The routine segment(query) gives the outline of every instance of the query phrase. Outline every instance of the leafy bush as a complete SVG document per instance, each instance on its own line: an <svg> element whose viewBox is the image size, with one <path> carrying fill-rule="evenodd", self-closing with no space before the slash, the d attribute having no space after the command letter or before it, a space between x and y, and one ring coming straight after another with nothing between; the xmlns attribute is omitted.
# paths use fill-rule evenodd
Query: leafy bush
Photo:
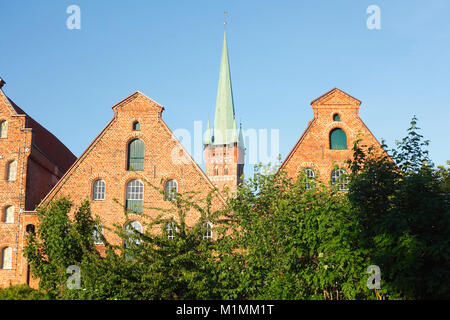
<svg viewBox="0 0 450 320"><path fill-rule="evenodd" d="M26 285L17 285L15 286L11 286L7 288L0 288L0 300L46 300L50 298L47 295L38 290L35 290Z"/></svg>

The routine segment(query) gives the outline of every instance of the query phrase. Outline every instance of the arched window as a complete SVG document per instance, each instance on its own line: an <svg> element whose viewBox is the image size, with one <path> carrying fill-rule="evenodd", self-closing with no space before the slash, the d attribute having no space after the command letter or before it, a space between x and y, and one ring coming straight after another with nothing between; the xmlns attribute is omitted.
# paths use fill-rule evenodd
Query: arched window
<svg viewBox="0 0 450 320"><path fill-rule="evenodd" d="M340 115L336 113L336 114L333 115L333 121L341 121L340 116Z"/></svg>
<svg viewBox="0 0 450 320"><path fill-rule="evenodd" d="M213 232L212 231L213 227L212 223L208 222L205 222L204 224L205 232L203 236L203 239L208 240L212 240L213 236Z"/></svg>
<svg viewBox="0 0 450 320"><path fill-rule="evenodd" d="M172 240L173 239L175 238L175 233L176 235L177 228L174 222L169 222L171 223L166 223L165 227L167 234L168 239Z"/></svg>
<svg viewBox="0 0 450 320"><path fill-rule="evenodd" d="M3 222L8 223L14 223L14 206L8 206L4 209L4 213Z"/></svg>
<svg viewBox="0 0 450 320"><path fill-rule="evenodd" d="M126 207L127 211L131 211L135 213L142 213L143 211L143 206L144 184L139 180L133 180L129 182L128 183L126 189Z"/></svg>
<svg viewBox="0 0 450 320"><path fill-rule="evenodd" d="M219 174L219 170L218 166L215 166L214 169L214 176L220 175Z"/></svg>
<svg viewBox="0 0 450 320"><path fill-rule="evenodd" d="M224 175L228 175L229 174L229 170L228 166L225 166L224 169Z"/></svg>
<svg viewBox="0 0 450 320"><path fill-rule="evenodd" d="M92 233L92 237L94 244L99 245L103 244L102 238L103 232L103 227L102 223L97 223L99 224L96 224Z"/></svg>
<svg viewBox="0 0 450 320"><path fill-rule="evenodd" d="M129 171L142 171L144 170L144 166L145 142L140 139L135 139L131 141L130 141L128 145L127 169Z"/></svg>
<svg viewBox="0 0 450 320"><path fill-rule="evenodd" d="M142 233L143 229L141 223L137 221L132 221L128 223L127 223L125 227L125 230L128 236L128 239L127 239L124 244L126 248L127 247L129 243L133 242L138 245L141 243L141 239L136 238L136 233Z"/></svg>
<svg viewBox="0 0 450 320"><path fill-rule="evenodd" d="M338 168L340 169L334 169L331 176L332 184L338 183L339 185L339 190L348 190L348 180L347 173L345 170Z"/></svg>
<svg viewBox="0 0 450 320"><path fill-rule="evenodd" d="M336 128L330 132L330 149L347 149L347 137L345 133L342 129L338 128Z"/></svg>
<svg viewBox="0 0 450 320"><path fill-rule="evenodd" d="M14 181L16 180L17 172L17 161L14 160L14 161L9 162L7 168L7 180L10 181Z"/></svg>
<svg viewBox="0 0 450 320"><path fill-rule="evenodd" d="M2 269L8 270L12 269L12 248L10 247L6 247L2 249L1 260L1 265Z"/></svg>
<svg viewBox="0 0 450 320"><path fill-rule="evenodd" d="M26 234L35 235L35 226L33 224L29 224L27 225L25 230Z"/></svg>
<svg viewBox="0 0 450 320"><path fill-rule="evenodd" d="M8 123L5 119L4 121L0 121L0 138L7 138L8 124Z"/></svg>
<svg viewBox="0 0 450 320"><path fill-rule="evenodd" d="M137 121L136 120L133 124L133 130L135 131L139 131L140 129L140 123Z"/></svg>
<svg viewBox="0 0 450 320"><path fill-rule="evenodd" d="M171 200L175 200L176 196L176 194L178 191L178 185L176 181L177 180L168 180L165 184L165 193L164 200L168 201Z"/></svg>
<svg viewBox="0 0 450 320"><path fill-rule="evenodd" d="M94 200L105 200L105 188L106 186L105 181L101 180L97 180L93 183L93 187L92 198Z"/></svg>
<svg viewBox="0 0 450 320"><path fill-rule="evenodd" d="M305 176L306 181L305 182L305 186L306 190L311 190L313 186L313 182L315 177L315 173L313 169L309 168L308 168L305 170L306 174L306 178Z"/></svg>

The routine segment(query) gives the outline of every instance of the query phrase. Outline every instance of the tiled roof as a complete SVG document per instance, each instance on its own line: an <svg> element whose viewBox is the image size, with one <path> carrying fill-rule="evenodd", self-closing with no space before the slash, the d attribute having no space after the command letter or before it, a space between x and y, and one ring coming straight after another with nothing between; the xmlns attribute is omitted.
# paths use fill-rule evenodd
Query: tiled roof
<svg viewBox="0 0 450 320"><path fill-rule="evenodd" d="M61 169L62 172L66 172L75 161L77 159L69 149L57 138L53 134L47 130L36 121L32 118L13 102L9 97L8 99L10 103L18 114L27 116L26 127L32 129L34 137L33 144Z"/></svg>

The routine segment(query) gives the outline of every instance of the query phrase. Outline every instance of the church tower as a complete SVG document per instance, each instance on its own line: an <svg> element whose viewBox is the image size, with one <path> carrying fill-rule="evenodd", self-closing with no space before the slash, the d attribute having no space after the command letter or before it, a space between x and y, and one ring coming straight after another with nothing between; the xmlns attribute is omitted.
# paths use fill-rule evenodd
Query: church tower
<svg viewBox="0 0 450 320"><path fill-rule="evenodd" d="M235 115L228 55L226 35L225 30L223 46L216 104L213 127L212 129L209 120L205 134L204 141L204 157L206 164L206 173L212 182L221 192L227 190L231 193L236 192L243 173L245 152L244 142L242 128L237 129Z"/></svg>

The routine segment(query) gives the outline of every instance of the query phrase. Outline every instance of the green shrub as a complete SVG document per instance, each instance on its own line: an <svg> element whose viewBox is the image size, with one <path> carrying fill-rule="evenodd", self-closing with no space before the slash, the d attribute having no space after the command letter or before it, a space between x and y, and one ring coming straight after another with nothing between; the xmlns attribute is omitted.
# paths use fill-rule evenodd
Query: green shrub
<svg viewBox="0 0 450 320"><path fill-rule="evenodd" d="M48 298L45 293L31 288L27 285L15 285L8 288L0 288L0 300L47 300Z"/></svg>

